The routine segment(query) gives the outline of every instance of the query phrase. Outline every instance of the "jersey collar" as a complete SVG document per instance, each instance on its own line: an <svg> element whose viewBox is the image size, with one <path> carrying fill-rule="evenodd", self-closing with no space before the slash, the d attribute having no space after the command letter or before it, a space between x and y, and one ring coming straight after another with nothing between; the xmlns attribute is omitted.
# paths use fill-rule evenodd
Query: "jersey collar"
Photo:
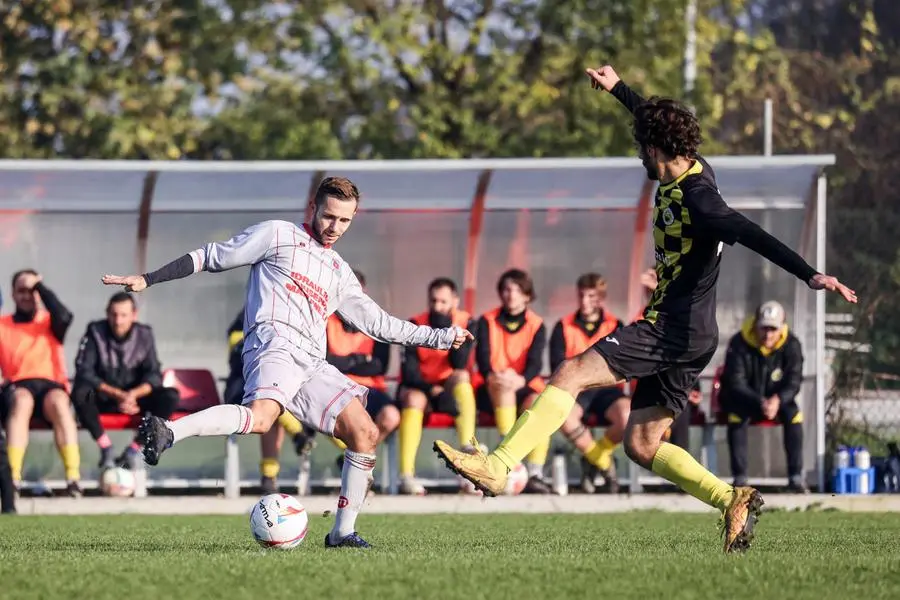
<svg viewBox="0 0 900 600"><path fill-rule="evenodd" d="M666 192L679 184L684 179L690 175L698 174L702 173L703 169L702 163L698 160L695 159L693 165L687 170L670 183L660 186L660 192Z"/></svg>
<svg viewBox="0 0 900 600"><path fill-rule="evenodd" d="M321 246L326 249L330 249L332 245L328 244L324 244L319 241L316 237L311 227L308 223L303 223L302 225L304 229L311 239Z"/></svg>

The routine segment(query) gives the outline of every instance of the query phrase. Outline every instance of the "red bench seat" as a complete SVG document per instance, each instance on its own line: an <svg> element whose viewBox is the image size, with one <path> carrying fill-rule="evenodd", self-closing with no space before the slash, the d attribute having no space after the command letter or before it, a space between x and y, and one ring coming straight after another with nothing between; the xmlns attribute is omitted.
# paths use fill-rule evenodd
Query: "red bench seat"
<svg viewBox="0 0 900 600"><path fill-rule="evenodd" d="M168 369L163 372L163 385L167 387L173 387L178 390L180 399L178 407L171 417L172 421L187 415L221 403L215 378L210 371L203 369ZM105 413L100 415L100 422L104 429L113 431L118 430L131 430L137 428L141 419L140 415L126 415L119 413ZM47 425L43 419L32 419L31 429L47 429Z"/></svg>

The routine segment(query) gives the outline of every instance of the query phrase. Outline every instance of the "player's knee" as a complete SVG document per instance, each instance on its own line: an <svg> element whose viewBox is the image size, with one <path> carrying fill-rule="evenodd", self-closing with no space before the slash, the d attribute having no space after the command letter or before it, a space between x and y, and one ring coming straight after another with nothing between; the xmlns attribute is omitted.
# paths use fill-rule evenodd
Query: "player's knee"
<svg viewBox="0 0 900 600"><path fill-rule="evenodd" d="M34 398L30 391L22 388L18 388L14 390L12 397L12 409L14 414L21 413L27 413L29 416L32 412L34 407Z"/></svg>
<svg viewBox="0 0 900 600"><path fill-rule="evenodd" d="M400 403L403 408L412 408L425 411L424 410L427 404L427 397L421 390L415 389L405 389L400 396Z"/></svg>
<svg viewBox="0 0 900 600"><path fill-rule="evenodd" d="M65 421L67 417L71 419L69 396L60 390L52 390L45 395L43 402L43 409L44 415L50 422Z"/></svg>
<svg viewBox="0 0 900 600"><path fill-rule="evenodd" d="M606 417L613 427L622 428L626 426L630 412L630 401L626 398L621 398L613 404L607 412Z"/></svg>
<svg viewBox="0 0 900 600"><path fill-rule="evenodd" d="M623 447L628 458L644 468L650 469L657 450L659 445L659 440L654 444L643 435L639 428L629 428L626 433L623 443Z"/></svg>
<svg viewBox="0 0 900 600"><path fill-rule="evenodd" d="M276 401L268 399L255 400L249 405L253 416L253 422L252 433L256 433L260 434L268 432L272 427L282 412L282 408Z"/></svg>
<svg viewBox="0 0 900 600"><path fill-rule="evenodd" d="M453 371L447 380L445 386L447 389L451 389L457 385L461 383L470 383L470 376L468 371L462 369L458 369Z"/></svg>
<svg viewBox="0 0 900 600"><path fill-rule="evenodd" d="M386 405L381 411L378 416L377 424L379 429L383 432L388 433L395 431L399 427L401 416L399 411L395 405Z"/></svg>

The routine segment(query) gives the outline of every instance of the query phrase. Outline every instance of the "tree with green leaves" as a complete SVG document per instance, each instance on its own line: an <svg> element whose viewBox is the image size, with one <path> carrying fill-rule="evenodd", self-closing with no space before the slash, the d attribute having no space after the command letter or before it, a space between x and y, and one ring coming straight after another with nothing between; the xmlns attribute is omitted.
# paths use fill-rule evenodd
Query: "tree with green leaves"
<svg viewBox="0 0 900 600"><path fill-rule="evenodd" d="M3 155L10 158L44 157L109 158L179 158L194 153L208 124L205 114L219 102L227 84L247 73L249 58L277 50L270 35L264 2L229 2L226 8L201 0L161 0L154 3L56 0L25 0L0 4L0 133L4 137Z"/></svg>

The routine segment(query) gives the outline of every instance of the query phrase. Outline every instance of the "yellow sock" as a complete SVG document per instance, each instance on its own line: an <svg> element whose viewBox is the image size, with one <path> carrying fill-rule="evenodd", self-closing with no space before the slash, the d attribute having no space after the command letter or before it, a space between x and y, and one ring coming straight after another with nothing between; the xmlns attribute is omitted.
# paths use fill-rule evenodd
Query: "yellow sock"
<svg viewBox="0 0 900 600"><path fill-rule="evenodd" d="M683 490L698 499L721 510L725 510L731 501L734 491L732 487L718 478L702 466L686 450L664 441L660 446L652 462L652 471L677 485Z"/></svg>
<svg viewBox="0 0 900 600"><path fill-rule="evenodd" d="M416 408L404 408L401 412L401 420L399 428L399 475L404 476L413 476L415 472L415 464L417 452L421 441L423 425L424 412Z"/></svg>
<svg viewBox="0 0 900 600"><path fill-rule="evenodd" d="M276 479L280 471L280 464L278 458L263 458L260 463L260 473L262 477Z"/></svg>
<svg viewBox="0 0 900 600"><path fill-rule="evenodd" d="M499 468L501 464L508 470L523 460L526 454L549 438L566 420L575 402L570 393L549 384L536 400L532 407L522 414L494 452L490 456L493 468Z"/></svg>
<svg viewBox="0 0 900 600"><path fill-rule="evenodd" d="M67 481L76 481L80 480L80 450L77 444L64 445L60 450L60 454L64 466L65 474Z"/></svg>
<svg viewBox="0 0 900 600"><path fill-rule="evenodd" d="M601 470L606 470L610 468L612 464L612 457L614 452L618 445L618 443L610 441L608 437L604 435L604 437L598 441L594 441L584 454L585 458L594 466Z"/></svg>
<svg viewBox="0 0 900 600"><path fill-rule="evenodd" d="M516 422L517 407L513 406L502 406L495 408L495 420L496 426L500 434L505 436L512 429Z"/></svg>
<svg viewBox="0 0 900 600"><path fill-rule="evenodd" d="M543 441L539 442L526 457L525 461L532 465L541 466L545 466L550 447L551 437L546 437Z"/></svg>
<svg viewBox="0 0 900 600"><path fill-rule="evenodd" d="M452 393L455 400L458 414L455 420L455 424L458 437L459 447L461 448L469 444L475 433L477 411L475 394L471 383L466 381L458 383L453 389Z"/></svg>
<svg viewBox="0 0 900 600"><path fill-rule="evenodd" d="M343 451L347 449L347 447L345 443L339 439L335 437L330 438L333 444L338 448Z"/></svg>
<svg viewBox="0 0 900 600"><path fill-rule="evenodd" d="M21 447L8 446L7 451L12 480L15 482L20 482L22 477L22 471L25 453L25 448Z"/></svg>
<svg viewBox="0 0 900 600"><path fill-rule="evenodd" d="M287 434L292 436L302 432L302 424L289 412L285 411L278 419L277 421L284 429Z"/></svg>

